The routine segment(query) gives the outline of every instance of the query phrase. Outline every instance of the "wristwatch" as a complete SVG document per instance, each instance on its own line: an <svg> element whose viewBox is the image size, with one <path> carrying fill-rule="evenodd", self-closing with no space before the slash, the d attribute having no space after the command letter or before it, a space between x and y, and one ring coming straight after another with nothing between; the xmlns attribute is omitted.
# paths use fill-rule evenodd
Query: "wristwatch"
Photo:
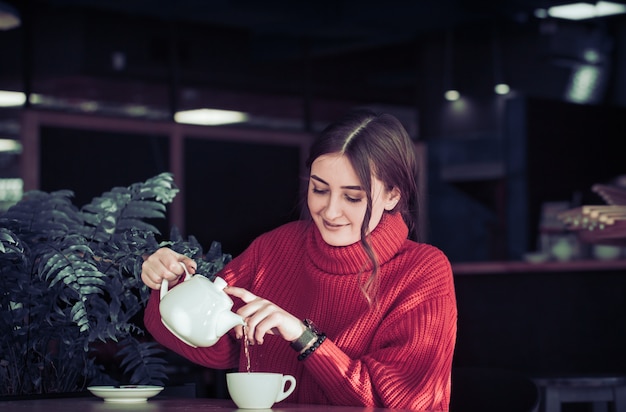
<svg viewBox="0 0 626 412"><path fill-rule="evenodd" d="M306 328L305 330L299 338L291 342L290 345L295 351L300 352L309 344L316 339L321 335L314 323L308 319L304 319L303 322Z"/></svg>

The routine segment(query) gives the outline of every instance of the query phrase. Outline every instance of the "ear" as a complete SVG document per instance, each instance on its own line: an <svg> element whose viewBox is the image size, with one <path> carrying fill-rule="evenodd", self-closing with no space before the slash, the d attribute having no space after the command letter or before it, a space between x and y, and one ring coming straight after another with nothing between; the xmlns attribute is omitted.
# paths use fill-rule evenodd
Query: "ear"
<svg viewBox="0 0 626 412"><path fill-rule="evenodd" d="M397 187L394 187L393 189L388 192L387 193L387 199L385 203L385 210L389 211L393 210L399 201L401 197L401 193Z"/></svg>

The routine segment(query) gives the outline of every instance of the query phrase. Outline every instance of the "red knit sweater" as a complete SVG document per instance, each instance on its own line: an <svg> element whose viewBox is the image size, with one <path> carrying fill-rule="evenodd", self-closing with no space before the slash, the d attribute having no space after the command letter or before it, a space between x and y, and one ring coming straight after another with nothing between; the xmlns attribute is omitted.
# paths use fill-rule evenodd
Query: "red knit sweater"
<svg viewBox="0 0 626 412"><path fill-rule="evenodd" d="M266 336L264 345L250 346L252 371L268 371L294 375L297 381L296 389L287 400L293 402L342 405L360 405L419 410L448 410L450 395L450 374L456 335L457 312L451 267L443 253L435 247L407 240L408 229L399 214L386 214L371 235L372 244L380 262L379 304L370 308L359 287L360 272L371 270L371 265L360 243L344 247L334 247L325 243L314 224L302 221L286 224L257 238L246 251L229 263L220 274L229 284L246 288L258 296L268 299L298 317L311 319L328 337L318 350L302 362L297 360L297 355L281 337ZM242 341L235 339L232 331L211 347L194 349L175 338L161 323L158 308L159 294L154 291L145 314L146 326L153 336L164 345L196 363L213 368L225 369L237 367L245 372L247 364L242 348ZM236 298L234 311L243 304Z"/></svg>

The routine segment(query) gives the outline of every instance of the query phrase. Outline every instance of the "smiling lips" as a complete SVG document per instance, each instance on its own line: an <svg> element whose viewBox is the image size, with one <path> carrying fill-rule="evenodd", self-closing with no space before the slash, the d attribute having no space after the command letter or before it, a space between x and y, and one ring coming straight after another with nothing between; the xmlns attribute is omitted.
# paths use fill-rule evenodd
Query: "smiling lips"
<svg viewBox="0 0 626 412"><path fill-rule="evenodd" d="M347 225L344 224L333 224L324 219L322 219L325 227L330 230L337 230Z"/></svg>

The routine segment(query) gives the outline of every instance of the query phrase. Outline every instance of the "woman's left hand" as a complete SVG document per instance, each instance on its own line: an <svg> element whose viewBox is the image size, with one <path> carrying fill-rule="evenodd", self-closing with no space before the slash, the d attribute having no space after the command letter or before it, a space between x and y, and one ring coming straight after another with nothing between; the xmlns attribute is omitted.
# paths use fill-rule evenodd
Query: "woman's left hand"
<svg viewBox="0 0 626 412"><path fill-rule="evenodd" d="M243 317L246 323L246 338L250 344L263 344L265 334L277 335L290 342L295 340L301 336L305 329L304 323L299 319L273 303L265 299L260 298L247 290L239 287L228 286L223 290L228 294L242 299L246 304L236 312ZM243 326L237 326L235 330L237 338L243 337Z"/></svg>

